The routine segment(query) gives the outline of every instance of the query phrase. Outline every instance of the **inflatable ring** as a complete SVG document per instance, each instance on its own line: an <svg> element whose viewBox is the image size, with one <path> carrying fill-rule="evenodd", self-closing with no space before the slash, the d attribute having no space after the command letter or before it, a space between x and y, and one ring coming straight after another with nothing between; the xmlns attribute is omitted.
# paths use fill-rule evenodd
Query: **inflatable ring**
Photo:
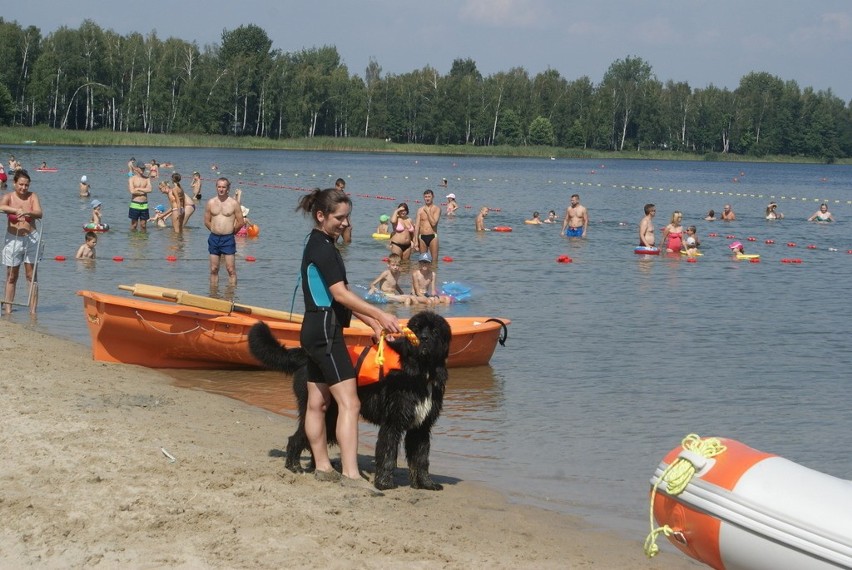
<svg viewBox="0 0 852 570"><path fill-rule="evenodd" d="M512 228L507 226L497 226L492 228L492 231L497 232L512 232Z"/></svg>
<svg viewBox="0 0 852 570"><path fill-rule="evenodd" d="M88 223L82 226L84 231L104 232L109 231L109 224L98 224Z"/></svg>
<svg viewBox="0 0 852 570"><path fill-rule="evenodd" d="M386 240L390 238L390 234L377 233L373 233L371 238L378 240Z"/></svg>
<svg viewBox="0 0 852 570"><path fill-rule="evenodd" d="M702 254L699 250L692 255L692 257L703 256L703 252ZM681 255L688 256L690 255L687 251L681 250L680 253Z"/></svg>
<svg viewBox="0 0 852 570"><path fill-rule="evenodd" d="M757 254L746 254L738 253L735 257L739 260L748 260L759 259L761 255Z"/></svg>
<svg viewBox="0 0 852 570"><path fill-rule="evenodd" d="M640 255L660 255L660 249L656 247L652 246L639 246L634 249L634 253Z"/></svg>

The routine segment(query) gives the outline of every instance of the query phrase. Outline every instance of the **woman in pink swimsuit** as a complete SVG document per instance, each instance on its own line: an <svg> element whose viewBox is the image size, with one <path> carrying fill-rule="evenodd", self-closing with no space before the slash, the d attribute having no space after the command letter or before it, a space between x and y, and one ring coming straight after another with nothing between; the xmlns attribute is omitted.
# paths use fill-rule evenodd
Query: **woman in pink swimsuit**
<svg viewBox="0 0 852 570"><path fill-rule="evenodd" d="M414 224L408 216L409 209L406 203L400 203L390 218L390 224L392 231L390 242L390 247L391 253L399 254L402 260L407 260L411 257L413 236L415 231Z"/></svg>
<svg viewBox="0 0 852 570"><path fill-rule="evenodd" d="M675 211L672 215L670 222L663 230L662 243L665 244L666 252L670 252L677 253L681 251L683 244L682 238L683 234L682 219L683 217L681 212Z"/></svg>

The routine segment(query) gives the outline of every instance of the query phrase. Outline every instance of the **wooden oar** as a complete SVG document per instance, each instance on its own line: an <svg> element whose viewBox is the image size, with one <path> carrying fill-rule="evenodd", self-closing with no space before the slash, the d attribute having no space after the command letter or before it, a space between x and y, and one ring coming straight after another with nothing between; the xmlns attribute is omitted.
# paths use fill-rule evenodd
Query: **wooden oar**
<svg viewBox="0 0 852 570"><path fill-rule="evenodd" d="M298 323L303 322L303 316L299 314L260 307L240 304L225 300L193 294L186 291L143 284L135 284L133 285L119 285L119 289L129 291L136 296L169 301L183 305L226 313L237 313L259 317L263 317Z"/></svg>

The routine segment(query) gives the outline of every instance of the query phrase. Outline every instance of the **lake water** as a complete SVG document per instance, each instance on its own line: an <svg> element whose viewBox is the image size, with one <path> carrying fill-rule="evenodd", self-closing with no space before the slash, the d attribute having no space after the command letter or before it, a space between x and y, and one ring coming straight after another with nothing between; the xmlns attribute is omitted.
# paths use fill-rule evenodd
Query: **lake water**
<svg viewBox="0 0 852 570"><path fill-rule="evenodd" d="M289 310L308 221L293 210L303 187L330 186L337 177L345 178L353 198L354 242L344 250L351 283L366 284L383 270L384 244L370 239L379 215L406 200L414 213L425 187L458 195L459 217L440 221L441 255L454 258L438 265L439 281L460 281L477 286L481 294L470 302L439 309L445 314L512 318L506 347L498 347L489 367L452 370L443 414L433 435L433 473L479 481L507 492L516 501L587 516L592 524L640 539L646 534L648 481L660 459L688 433L729 437L839 477L852 479L852 432L848 423L851 309L846 297L852 274L852 168L844 166L741 164L690 162L549 160L188 149L6 147L31 169L33 184L45 207L46 252L40 268L40 305L37 321L18 310L12 320L89 345L77 289L116 292L119 284L148 283L219 296L235 295L240 302ZM260 238L239 242L237 288L209 291L205 229L200 211L183 237L152 227L145 235L128 232L125 165L130 156L173 162L188 184L192 170L202 171L205 197L214 195L212 164L245 191L244 201L261 230ZM176 371L177 383L246 399L273 411L293 414L288 383L267 372L226 373ZM633 254L644 203L657 204L656 228L663 228L674 209L685 212L684 225L697 224L704 255L692 264L677 256L644 257ZM86 174L113 230L100 236L96 263L73 261L89 213L88 200L77 199L77 181ZM591 212L587 240L560 238L558 225L524 226L533 210L563 212L574 191ZM513 226L514 232L475 234L473 218L482 205L497 209L488 216L488 226ZM762 254L759 264L731 260L728 235L744 242L747 252ZM702 221L707 209L721 210L724 203L731 203L739 219L731 223ZM804 222L826 199L838 222L824 226ZM786 219L766 222L762 212L772 198ZM60 169L57 173L33 172L43 160ZM443 176L450 180L446 192L436 186ZM571 256L573 264L556 263L561 255Z"/></svg>

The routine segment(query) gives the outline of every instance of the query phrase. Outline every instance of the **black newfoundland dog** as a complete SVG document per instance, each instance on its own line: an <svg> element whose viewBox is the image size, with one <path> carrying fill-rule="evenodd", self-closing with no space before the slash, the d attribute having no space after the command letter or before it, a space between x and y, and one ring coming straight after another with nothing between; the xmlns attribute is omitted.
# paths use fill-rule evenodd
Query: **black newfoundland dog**
<svg viewBox="0 0 852 570"><path fill-rule="evenodd" d="M387 343L399 354L403 369L390 371L381 382L358 387L362 418L380 427L375 450L375 487L382 490L395 488L393 475L396 467L399 447L404 435L406 456L409 469L410 486L417 489L440 490L443 486L430 479L429 462L431 430L442 410L443 398L448 375L446 365L451 337L451 329L446 319L436 313L426 311L415 314L406 325L420 341L415 347L404 335ZM293 386L299 407L299 426L288 441L285 466L292 471L302 472L301 453L309 447L304 428L304 417L307 405L306 353L300 348L284 349L273 336L265 323L259 321L249 332L249 344L252 355L267 368L294 375ZM335 432L338 410L333 398L326 414L328 442L336 445Z"/></svg>

